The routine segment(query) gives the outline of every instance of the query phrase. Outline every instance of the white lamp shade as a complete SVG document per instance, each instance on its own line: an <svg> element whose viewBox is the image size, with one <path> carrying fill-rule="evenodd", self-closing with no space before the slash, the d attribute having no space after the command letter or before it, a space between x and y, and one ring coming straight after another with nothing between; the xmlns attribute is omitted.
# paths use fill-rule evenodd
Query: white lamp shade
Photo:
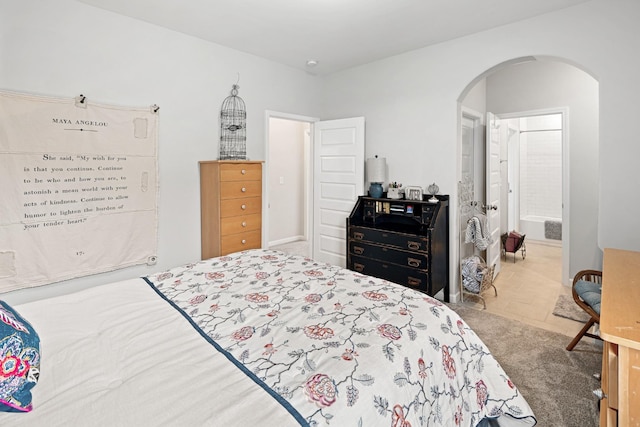
<svg viewBox="0 0 640 427"><path fill-rule="evenodd" d="M371 183L384 183L386 176L386 158L375 157L367 159L366 163L367 171L367 180Z"/></svg>

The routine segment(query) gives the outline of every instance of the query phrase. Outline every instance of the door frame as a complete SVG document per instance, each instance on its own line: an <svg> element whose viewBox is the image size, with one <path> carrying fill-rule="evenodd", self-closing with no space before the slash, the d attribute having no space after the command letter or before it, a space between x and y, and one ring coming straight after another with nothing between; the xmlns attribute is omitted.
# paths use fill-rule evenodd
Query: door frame
<svg viewBox="0 0 640 427"><path fill-rule="evenodd" d="M313 133L314 123L321 120L316 117L306 116L269 110L265 110L265 135L264 154L263 181L262 195L263 193L262 208L262 247L267 247L268 243L269 229L269 211L268 207L270 182L269 181L269 169L270 165L269 161L270 147L270 119L274 118L302 122L310 124L309 147L308 160L305 166L305 181L304 220L304 233L306 238L312 244L312 236L313 188Z"/></svg>
<svg viewBox="0 0 640 427"><path fill-rule="evenodd" d="M569 129L569 107L554 107L527 111L504 113L494 113L497 118L504 119L509 119L545 115L558 114L562 114L562 264L561 283L567 287L570 283L571 279L570 274L570 175L570 152Z"/></svg>

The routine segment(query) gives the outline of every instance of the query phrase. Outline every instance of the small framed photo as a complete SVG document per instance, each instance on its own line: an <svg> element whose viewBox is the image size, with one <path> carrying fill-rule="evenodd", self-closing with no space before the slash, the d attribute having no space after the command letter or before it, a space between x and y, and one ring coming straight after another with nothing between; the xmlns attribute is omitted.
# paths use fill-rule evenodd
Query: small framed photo
<svg viewBox="0 0 640 427"><path fill-rule="evenodd" d="M419 201L422 200L422 191L421 187L407 187L405 191L405 196L407 200L415 200Z"/></svg>

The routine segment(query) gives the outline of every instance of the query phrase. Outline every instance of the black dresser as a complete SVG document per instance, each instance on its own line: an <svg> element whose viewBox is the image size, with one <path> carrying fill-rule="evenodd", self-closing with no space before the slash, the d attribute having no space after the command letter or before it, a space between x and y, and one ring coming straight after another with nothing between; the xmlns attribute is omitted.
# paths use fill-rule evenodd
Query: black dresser
<svg viewBox="0 0 640 427"><path fill-rule="evenodd" d="M419 290L433 297L443 289L444 301L449 302L449 195L437 196L438 202L376 198L360 196L350 215L347 219L347 268L368 275L381 278Z"/></svg>

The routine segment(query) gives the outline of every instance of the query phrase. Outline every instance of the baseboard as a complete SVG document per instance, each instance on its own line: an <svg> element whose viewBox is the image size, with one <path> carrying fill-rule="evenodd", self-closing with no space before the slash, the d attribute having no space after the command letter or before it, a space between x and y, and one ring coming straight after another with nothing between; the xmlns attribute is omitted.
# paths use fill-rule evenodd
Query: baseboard
<svg viewBox="0 0 640 427"><path fill-rule="evenodd" d="M270 247L282 245L299 241L304 241L305 239L303 235L298 235L300 236L295 236L268 242L268 247Z"/></svg>

